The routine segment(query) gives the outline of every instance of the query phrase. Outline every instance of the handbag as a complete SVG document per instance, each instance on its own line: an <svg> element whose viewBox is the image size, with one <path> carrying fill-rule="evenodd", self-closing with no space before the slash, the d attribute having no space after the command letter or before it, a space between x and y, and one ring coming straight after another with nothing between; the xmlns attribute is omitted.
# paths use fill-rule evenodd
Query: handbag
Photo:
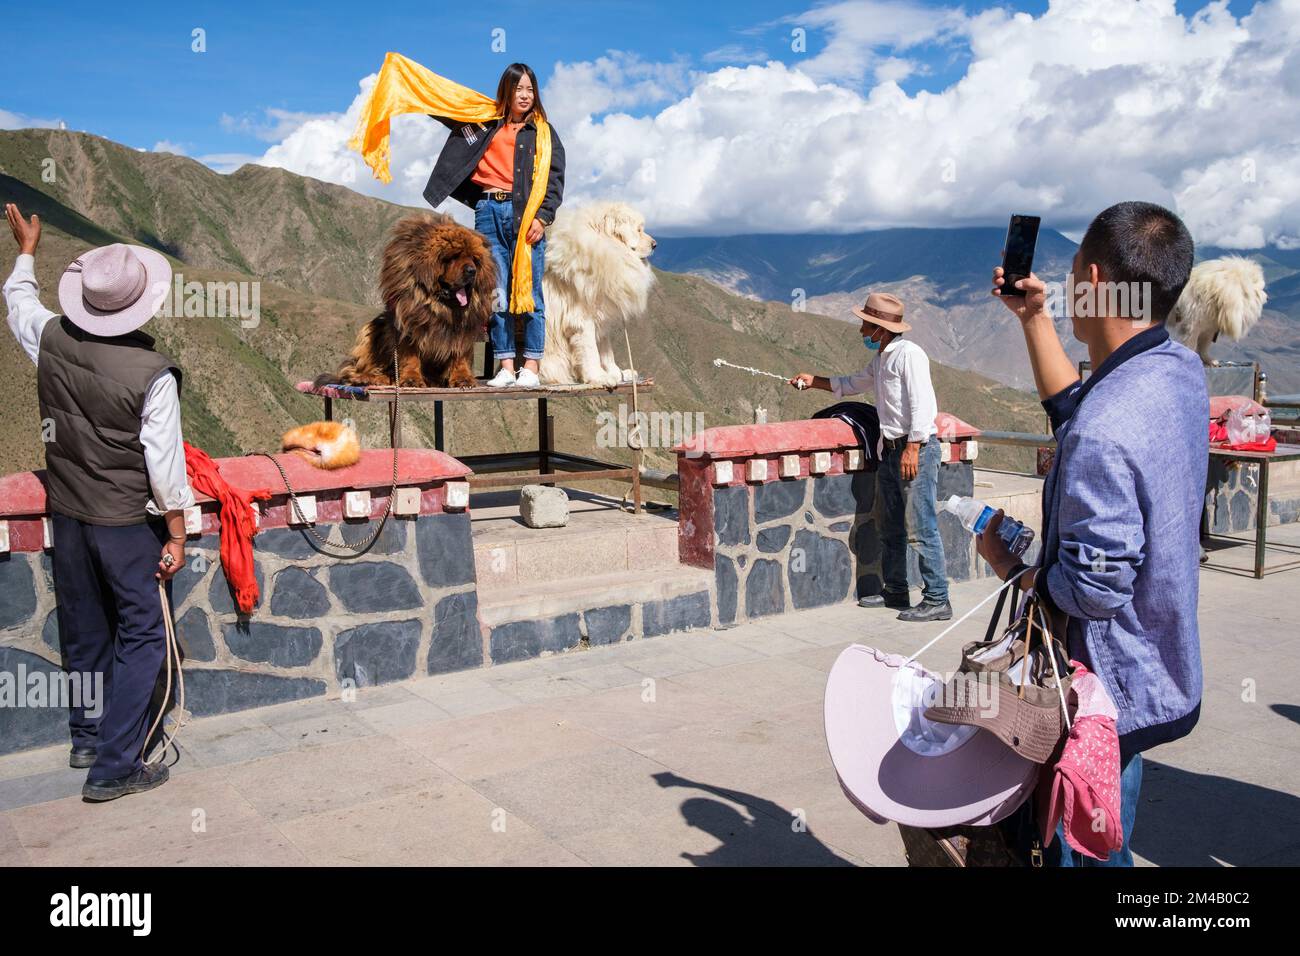
<svg viewBox="0 0 1300 956"><path fill-rule="evenodd" d="M935 829L898 825L908 867L1022 867L1041 868L1044 864L1043 842L1036 825L1019 809L997 823L983 826L964 825ZM1001 591L983 640L966 646L965 655L982 647L991 648L1011 638L1010 644L1023 640L1026 653L1037 643L1048 650L1049 661L1055 668L1057 659L1068 661L1062 643L1054 636L1052 618L1038 596L1032 590L1021 599L1005 600L1014 587ZM1000 635L998 627L1005 606L1007 610L1007 625ZM1029 666L1022 668L1028 677Z"/></svg>

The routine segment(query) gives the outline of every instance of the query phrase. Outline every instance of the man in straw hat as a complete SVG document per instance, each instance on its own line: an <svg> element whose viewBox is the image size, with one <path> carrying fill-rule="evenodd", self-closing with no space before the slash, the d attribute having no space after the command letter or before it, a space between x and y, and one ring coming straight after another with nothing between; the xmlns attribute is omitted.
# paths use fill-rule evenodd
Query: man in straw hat
<svg viewBox="0 0 1300 956"><path fill-rule="evenodd" d="M862 607L900 609L899 620L914 622L948 620L952 616L942 541L939 533L936 500L941 448L936 429L937 402L931 381L928 357L921 346L901 336L912 328L905 320L902 300L889 293L870 293L863 308L852 310L860 319L863 344L874 356L866 367L852 375L828 377L802 373L789 381L798 388L818 388L840 396L874 391L884 449L877 477L884 504L882 537L884 593L862 597L859 602ZM912 607L907 581L907 544L915 549L923 584L923 602Z"/></svg>
<svg viewBox="0 0 1300 956"><path fill-rule="evenodd" d="M20 249L13 272L3 287L10 330L37 367L37 385L46 455L47 505L53 529L53 561L60 643L69 672L101 676L106 700L89 710L84 699L70 703L71 767L89 769L82 797L99 802L157 787L168 779L168 767L143 764L149 705L164 661L166 632L157 581L169 582L185 564L183 509L195 503L186 475L178 394L181 372L139 328L154 315L171 285L171 267L163 255L144 247L117 243L88 251L69 264L58 285L62 317L41 306L33 261L42 228L37 215L26 221L14 204L6 204L6 218Z"/></svg>

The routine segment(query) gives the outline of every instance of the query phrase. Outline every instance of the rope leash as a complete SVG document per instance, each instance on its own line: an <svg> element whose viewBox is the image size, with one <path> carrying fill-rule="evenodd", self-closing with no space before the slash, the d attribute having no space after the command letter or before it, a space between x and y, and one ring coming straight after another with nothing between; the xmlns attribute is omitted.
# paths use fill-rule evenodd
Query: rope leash
<svg viewBox="0 0 1300 956"><path fill-rule="evenodd" d="M170 747L174 747L177 738L186 721L184 680L179 651L172 618L172 612L164 581L160 579L158 583L159 598L162 609L165 631L165 661L166 682L162 706L144 738L144 745L146 749L155 732L159 728L172 692L172 670L175 669L177 690L177 715L172 732L166 735L162 745L153 758L144 760L145 766L153 766L161 763Z"/></svg>
<svg viewBox="0 0 1300 956"><path fill-rule="evenodd" d="M750 375L771 377L788 383L789 379L784 376L747 366L737 365L725 360L721 358L715 358L712 363L716 367L727 367L750 373ZM795 388L802 390L806 387L801 379Z"/></svg>
<svg viewBox="0 0 1300 956"><path fill-rule="evenodd" d="M394 444L392 467L392 486L385 509L378 522L366 536L358 542L332 541L319 534L307 520L295 492L281 463L273 455L263 452L254 453L267 458L274 464L283 481L299 524L320 545L327 555L344 559L357 558L366 551L382 530L392 510L399 482L399 458L398 449ZM399 402L401 389L399 375L398 347L395 341L393 355L394 374L393 413L395 426L400 415ZM353 553L346 554L331 553L330 548L340 548Z"/></svg>

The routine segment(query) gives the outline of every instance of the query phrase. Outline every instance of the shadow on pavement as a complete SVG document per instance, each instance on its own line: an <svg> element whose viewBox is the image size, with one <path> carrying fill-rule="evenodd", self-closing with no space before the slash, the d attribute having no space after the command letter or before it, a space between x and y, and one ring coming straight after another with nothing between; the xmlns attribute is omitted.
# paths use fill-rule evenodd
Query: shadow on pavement
<svg viewBox="0 0 1300 956"><path fill-rule="evenodd" d="M1133 851L1158 866L1201 866L1300 865L1300 796L1221 776L1195 773L1147 759L1144 765L1143 787L1133 835Z"/></svg>
<svg viewBox="0 0 1300 956"><path fill-rule="evenodd" d="M740 791L718 787L681 777L670 771L652 775L661 787L680 787L698 790L722 798L688 797L681 805L681 812L688 825L713 835L722 845L706 854L681 853L681 857L699 866L853 866L817 839L809 828L796 829L794 813L769 800ZM730 804L740 804L748 814L748 818Z"/></svg>

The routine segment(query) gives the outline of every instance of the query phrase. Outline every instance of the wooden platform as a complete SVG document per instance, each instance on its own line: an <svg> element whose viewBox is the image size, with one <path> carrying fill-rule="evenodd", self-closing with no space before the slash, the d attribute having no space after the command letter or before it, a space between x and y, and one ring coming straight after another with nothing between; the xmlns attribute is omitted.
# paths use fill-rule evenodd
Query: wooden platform
<svg viewBox="0 0 1300 956"><path fill-rule="evenodd" d="M391 386L316 385L300 381L297 391L322 397L325 420L333 420L334 400L388 403L391 447L402 447L401 424L397 411L402 403L434 404L435 449L445 452L443 402L535 400L538 412L538 448L492 454L457 456L475 472L468 480L473 488L483 489L519 486L538 483L551 484L545 479L562 472L567 482L609 480L630 482L635 513L640 514L642 505L641 477L642 449L632 448L633 463L630 467L555 450L552 440L553 431L547 403L553 399L639 396L654 390L652 377L611 387L588 385L545 385L531 389L487 386L485 378L479 378L480 385L472 388L398 388Z"/></svg>

